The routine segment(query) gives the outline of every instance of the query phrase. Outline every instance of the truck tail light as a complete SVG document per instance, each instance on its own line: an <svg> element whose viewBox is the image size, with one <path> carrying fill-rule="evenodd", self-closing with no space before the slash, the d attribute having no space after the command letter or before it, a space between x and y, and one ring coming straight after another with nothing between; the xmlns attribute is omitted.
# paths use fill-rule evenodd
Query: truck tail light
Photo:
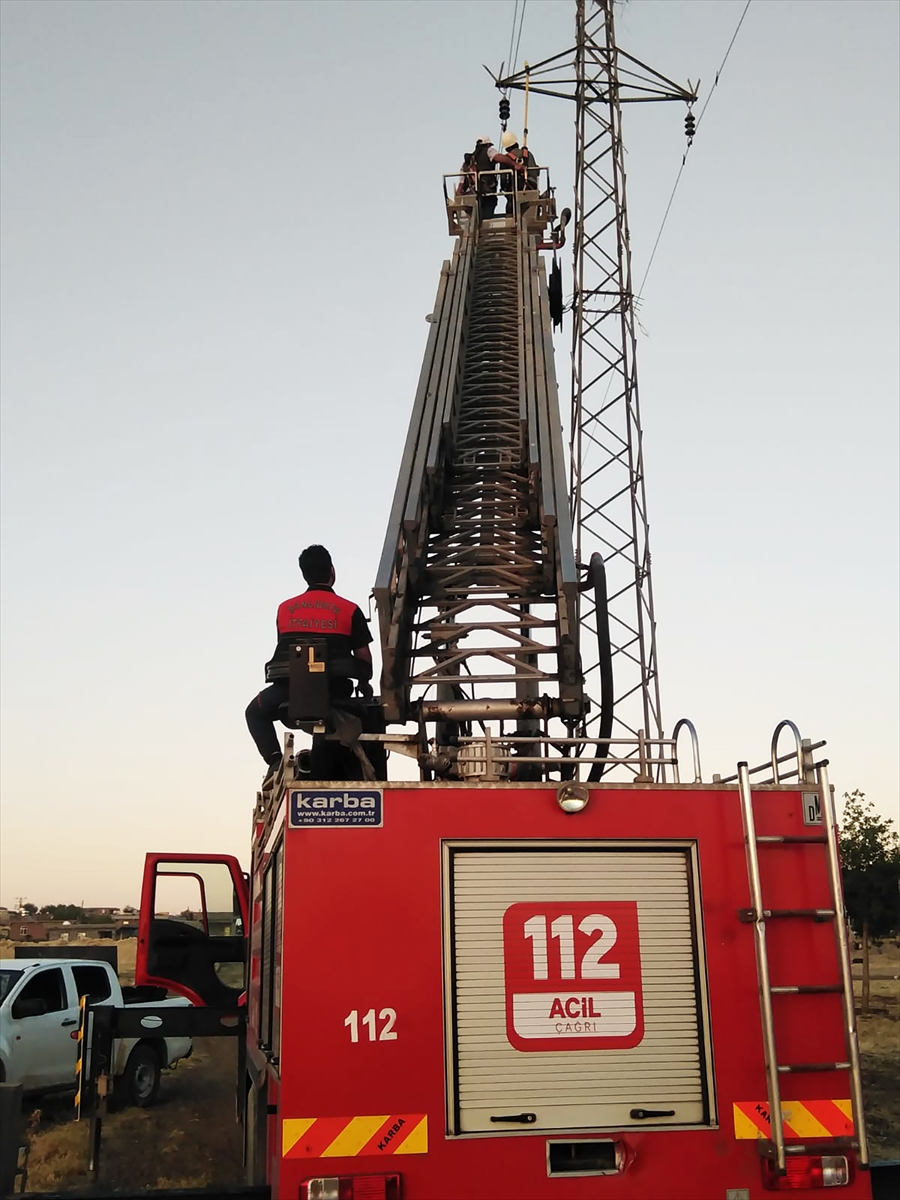
<svg viewBox="0 0 900 1200"><path fill-rule="evenodd" d="M304 1180L300 1186L300 1200L401 1200L400 1177L397 1173L388 1175L366 1175L331 1177L321 1177Z"/></svg>
<svg viewBox="0 0 900 1200"><path fill-rule="evenodd" d="M769 1190L812 1189L845 1186L852 1182L854 1175L854 1159L843 1156L807 1156L789 1156L786 1161L786 1175L779 1175L774 1163L768 1159L763 1160L763 1186Z"/></svg>

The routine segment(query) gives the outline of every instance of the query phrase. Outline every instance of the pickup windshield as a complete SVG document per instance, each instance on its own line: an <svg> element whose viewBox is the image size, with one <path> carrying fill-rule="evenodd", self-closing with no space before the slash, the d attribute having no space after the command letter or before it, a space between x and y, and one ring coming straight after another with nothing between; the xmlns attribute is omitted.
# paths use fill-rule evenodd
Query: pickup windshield
<svg viewBox="0 0 900 1200"><path fill-rule="evenodd" d="M0 1004L4 1000L16 983L22 974L21 970L2 968L0 971Z"/></svg>

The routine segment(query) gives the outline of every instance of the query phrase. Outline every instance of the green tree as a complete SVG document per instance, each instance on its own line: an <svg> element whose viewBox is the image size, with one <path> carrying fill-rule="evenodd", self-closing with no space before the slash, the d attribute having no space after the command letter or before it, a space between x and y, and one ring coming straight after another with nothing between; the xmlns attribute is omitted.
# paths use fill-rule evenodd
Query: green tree
<svg viewBox="0 0 900 1200"><path fill-rule="evenodd" d="M38 913L38 907L35 903L27 902L22 905L22 911L27 914L33 916Z"/></svg>
<svg viewBox="0 0 900 1200"><path fill-rule="evenodd" d="M53 920L64 921L83 922L85 919L85 913L83 908L79 906L71 904L57 904L55 905L43 905L40 911L41 915L49 918Z"/></svg>
<svg viewBox="0 0 900 1200"><path fill-rule="evenodd" d="M843 795L844 804L839 833L845 905L852 923L861 932L863 958L862 1012L868 1012L870 1000L869 939L895 933L900 926L900 840L891 820L880 816L872 803L858 789Z"/></svg>

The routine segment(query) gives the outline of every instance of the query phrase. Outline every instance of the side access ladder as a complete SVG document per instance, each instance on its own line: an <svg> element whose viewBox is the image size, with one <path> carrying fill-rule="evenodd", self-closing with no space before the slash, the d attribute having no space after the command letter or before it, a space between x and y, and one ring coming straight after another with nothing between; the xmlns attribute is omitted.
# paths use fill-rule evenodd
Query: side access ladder
<svg viewBox="0 0 900 1200"><path fill-rule="evenodd" d="M827 759L812 765L822 820L821 833L813 825L809 833L758 834L756 810L747 762L738 763L737 776L740 793L751 902L751 908L740 912L741 919L754 925L754 934L771 1135L770 1139L760 1139L760 1152L772 1162L778 1174L786 1174L788 1155L828 1154L853 1149L858 1152L858 1166L863 1170L869 1167L869 1153L864 1121L860 1064L848 938L844 910L834 803L827 775ZM783 1076L838 1072L848 1075L854 1134L850 1137L817 1137L814 1142L786 1140L782 1110L781 1080ZM841 997L844 1055L840 1061L780 1062L777 1055L775 1006L794 1005L799 997L825 996L832 993ZM770 922L782 929L787 922L833 926L839 981L833 983L772 981L767 929ZM810 908L766 907L762 892L761 851L766 857L790 847L802 847L803 857L825 853L830 896L827 906ZM785 1042L791 1042L791 1031L798 1027L796 1016L779 1007L779 1022L785 1030ZM786 870L780 872L782 890L814 875L815 864L804 862L796 880L785 882ZM773 751L776 785L779 780ZM807 773L801 769L800 786Z"/></svg>

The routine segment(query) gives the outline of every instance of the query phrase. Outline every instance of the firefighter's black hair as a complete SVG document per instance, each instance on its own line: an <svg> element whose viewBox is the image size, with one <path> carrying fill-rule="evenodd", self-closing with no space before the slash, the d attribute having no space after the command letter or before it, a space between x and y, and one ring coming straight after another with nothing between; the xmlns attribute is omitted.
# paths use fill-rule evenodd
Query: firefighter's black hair
<svg viewBox="0 0 900 1200"><path fill-rule="evenodd" d="M304 578L309 585L322 584L329 584L333 564L329 551L322 545L314 544L304 549L299 557L299 565Z"/></svg>

